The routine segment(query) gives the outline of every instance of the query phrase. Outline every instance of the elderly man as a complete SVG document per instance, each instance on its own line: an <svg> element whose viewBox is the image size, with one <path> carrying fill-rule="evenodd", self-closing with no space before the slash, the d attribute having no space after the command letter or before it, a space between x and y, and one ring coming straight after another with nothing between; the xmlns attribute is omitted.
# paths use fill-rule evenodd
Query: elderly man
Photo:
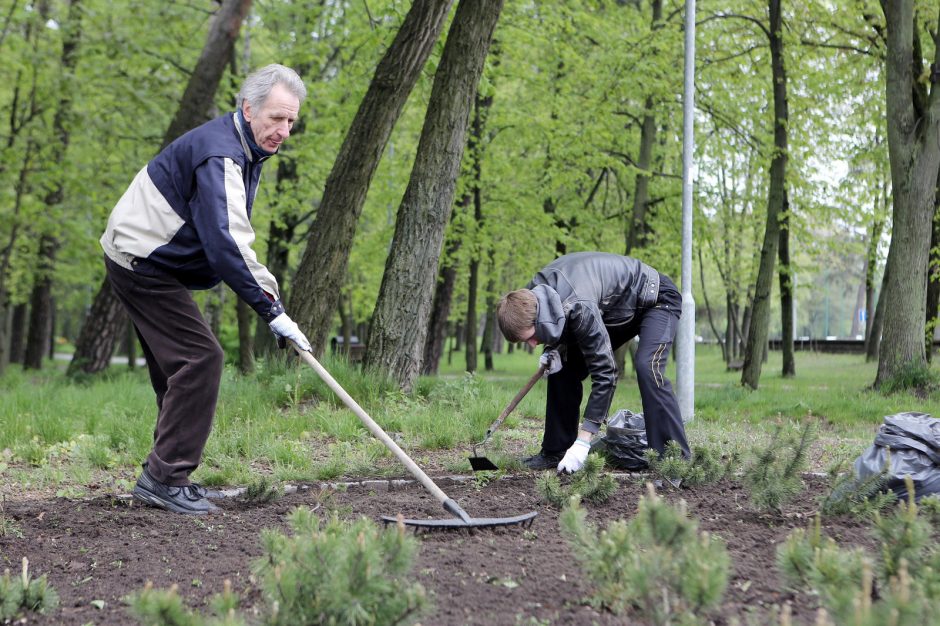
<svg viewBox="0 0 940 626"><path fill-rule="evenodd" d="M504 295L497 305L497 318L501 331L508 341L547 346L539 360L547 366L548 381L546 415L541 452L523 461L531 469L557 468L559 472L573 473L583 467L593 437L607 417L618 380L613 350L639 335L639 344L634 360L644 413L648 444L662 454L669 439L677 442L687 458L690 453L677 401L664 371L681 311L681 297L671 280L637 259L602 252L583 252L561 256L539 271L527 287ZM592 385L580 430L578 426L583 380L590 374Z"/></svg>
<svg viewBox="0 0 940 626"><path fill-rule="evenodd" d="M132 320L144 352L158 408L153 446L132 494L144 503L178 513L204 514L216 508L207 498L218 495L190 481L189 476L198 467L213 421L224 362L223 350L190 294L190 289L208 289L223 281L268 323L275 335L295 341L301 348L310 349L307 339L283 309L276 280L251 248L255 235L249 221L263 163L276 152L289 135L307 91L301 79L293 70L273 63L248 76L239 94L237 110L201 125L173 141L140 171L112 211L101 242L109 282Z"/></svg>

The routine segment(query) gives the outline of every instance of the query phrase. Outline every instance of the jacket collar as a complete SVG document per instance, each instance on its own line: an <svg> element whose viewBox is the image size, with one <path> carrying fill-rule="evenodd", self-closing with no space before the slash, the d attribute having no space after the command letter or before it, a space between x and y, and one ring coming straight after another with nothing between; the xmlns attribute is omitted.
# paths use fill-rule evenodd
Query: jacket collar
<svg viewBox="0 0 940 626"><path fill-rule="evenodd" d="M553 347L560 343L565 327L566 317L563 305L559 295L555 289L543 284L533 286L531 290L537 301L537 309L535 327L535 336L540 342Z"/></svg>
<svg viewBox="0 0 940 626"><path fill-rule="evenodd" d="M237 110L234 114L235 126L243 147L251 162L257 161L261 162L274 155L274 153L266 151L256 144L249 123L245 121L241 111Z"/></svg>

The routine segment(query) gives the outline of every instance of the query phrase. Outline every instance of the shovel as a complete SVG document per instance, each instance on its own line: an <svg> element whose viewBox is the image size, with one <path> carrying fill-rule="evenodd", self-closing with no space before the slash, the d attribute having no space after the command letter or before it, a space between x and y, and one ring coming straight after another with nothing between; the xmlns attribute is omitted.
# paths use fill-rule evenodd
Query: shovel
<svg viewBox="0 0 940 626"><path fill-rule="evenodd" d="M416 528L439 529L485 528L521 524L529 526L537 515L535 511L512 517L498 518L472 518L453 500L446 495L431 479L358 404L314 357L310 352L301 349L291 341L292 346L304 360L343 402L349 409L353 411L370 432L382 442L426 489L433 495L448 513L452 514L455 518L422 520L403 519L399 517L383 516L382 520L386 523L399 523Z"/></svg>
<svg viewBox="0 0 940 626"><path fill-rule="evenodd" d="M510 402L495 421L488 428L482 441L472 446L473 450L473 456L469 458L470 463L473 471L498 470L497 466L485 456L478 456L477 447L484 447L492 435L536 383L543 375L545 371L545 366L541 365L536 372Z"/></svg>

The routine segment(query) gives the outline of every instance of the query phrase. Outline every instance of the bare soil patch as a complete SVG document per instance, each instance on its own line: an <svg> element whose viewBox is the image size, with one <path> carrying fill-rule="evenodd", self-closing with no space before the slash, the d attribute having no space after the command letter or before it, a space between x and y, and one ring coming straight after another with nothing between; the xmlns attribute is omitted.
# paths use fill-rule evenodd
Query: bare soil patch
<svg viewBox="0 0 940 626"><path fill-rule="evenodd" d="M59 498L5 502L4 515L19 531L0 537L0 564L16 572L24 555L35 575L47 574L63 601L51 616L30 615L28 624L121 625L133 623L122 598L150 581L160 589L176 584L189 605L199 608L230 579L247 612L262 599L251 575L251 563L262 554L258 533L264 528L286 528L286 514L296 506L319 507L318 512L337 511L344 519L365 516L377 521L384 515L437 518L448 516L419 484L378 481L338 489L315 485L264 505L254 505L234 497L221 501L219 513L203 517L180 516L132 504L120 498L101 497L80 501ZM537 510L539 514L530 528L511 527L489 530L424 533L414 575L431 594L434 606L419 619L423 625L612 624L643 623L632 616L616 616L585 604L593 583L584 577L559 529L558 512L538 500L533 473L501 478L484 485L480 481L438 477L440 486L474 517L501 517ZM734 481L696 489L660 489L668 500L686 499L690 514L700 520L700 528L723 538L731 554L733 573L722 606L711 617L715 624L776 622L782 604L791 603L795 624L813 624L818 598L784 589L775 567L775 548L795 528L808 526L816 510L816 495L828 489L821 477L806 477L806 489L782 514L753 512L746 491ZM614 497L604 505L586 505L591 520L597 525L632 517L645 487L645 476L626 476ZM854 518L825 518L823 530L841 544L873 546L867 525Z"/></svg>

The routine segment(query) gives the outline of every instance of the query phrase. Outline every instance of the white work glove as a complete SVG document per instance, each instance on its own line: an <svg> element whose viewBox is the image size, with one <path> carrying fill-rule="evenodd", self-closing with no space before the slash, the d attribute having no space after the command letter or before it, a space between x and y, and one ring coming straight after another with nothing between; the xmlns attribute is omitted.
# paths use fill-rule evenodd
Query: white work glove
<svg viewBox="0 0 940 626"><path fill-rule="evenodd" d="M546 349L540 357L539 361L540 365L545 367L545 371L543 375L546 377L556 373L561 370L563 365L560 353L557 349Z"/></svg>
<svg viewBox="0 0 940 626"><path fill-rule="evenodd" d="M567 451L557 468L557 473L573 473L580 470L584 465L590 449L590 444L580 439L576 439L573 445Z"/></svg>
<svg viewBox="0 0 940 626"><path fill-rule="evenodd" d="M297 324L285 313L281 313L270 322L269 325L273 333L278 337L282 337L292 341L304 351L311 351L311 346L304 334L300 330Z"/></svg>

